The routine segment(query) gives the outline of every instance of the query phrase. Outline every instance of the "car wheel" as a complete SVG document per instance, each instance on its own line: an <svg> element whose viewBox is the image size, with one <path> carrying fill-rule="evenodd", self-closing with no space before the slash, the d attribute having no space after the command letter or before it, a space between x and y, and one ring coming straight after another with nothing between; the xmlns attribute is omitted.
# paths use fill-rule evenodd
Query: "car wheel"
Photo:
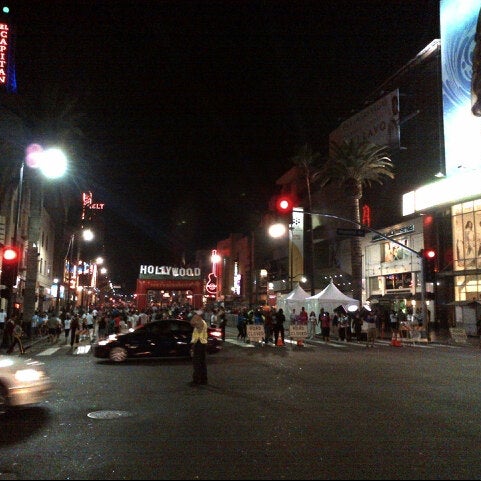
<svg viewBox="0 0 481 481"><path fill-rule="evenodd" d="M109 357L111 361L118 362L122 362L126 360L127 358L127 350L121 347L115 347L113 348L112 348L109 354Z"/></svg>

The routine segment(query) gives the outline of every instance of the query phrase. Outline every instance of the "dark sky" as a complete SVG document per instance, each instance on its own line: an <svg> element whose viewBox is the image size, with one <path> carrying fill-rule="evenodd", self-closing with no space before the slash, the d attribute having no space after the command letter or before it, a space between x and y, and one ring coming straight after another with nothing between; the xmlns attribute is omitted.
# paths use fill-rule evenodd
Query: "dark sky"
<svg viewBox="0 0 481 481"><path fill-rule="evenodd" d="M293 165L290 160L302 144L308 143L316 150L325 151L328 134L352 108L358 108L366 97L435 38L439 38L439 2L418 0L350 1L329 0L305 1L124 1L46 1L26 0L9 3L17 25L17 77L19 93L40 89L47 84L79 98L85 119L84 137L76 149L77 184L92 191L96 202L106 202L106 253L113 282L133 289L140 264L179 264L183 251L188 261L199 248L213 249L216 242L234 232L247 232L259 219L275 189L275 180Z"/></svg>

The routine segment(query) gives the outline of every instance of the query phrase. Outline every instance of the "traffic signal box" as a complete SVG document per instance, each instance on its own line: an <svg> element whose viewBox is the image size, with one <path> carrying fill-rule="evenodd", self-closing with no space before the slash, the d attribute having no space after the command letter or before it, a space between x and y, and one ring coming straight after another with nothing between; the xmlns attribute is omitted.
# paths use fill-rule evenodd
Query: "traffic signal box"
<svg viewBox="0 0 481 481"><path fill-rule="evenodd" d="M15 247L10 246L6 246L2 248L2 263L0 283L7 288L2 290L2 297L7 297L12 290L17 281L18 269L20 260L20 256L19 249Z"/></svg>
<svg viewBox="0 0 481 481"><path fill-rule="evenodd" d="M422 259L424 271L424 278L425 282L435 282L436 272L436 252L432 249L422 249Z"/></svg>

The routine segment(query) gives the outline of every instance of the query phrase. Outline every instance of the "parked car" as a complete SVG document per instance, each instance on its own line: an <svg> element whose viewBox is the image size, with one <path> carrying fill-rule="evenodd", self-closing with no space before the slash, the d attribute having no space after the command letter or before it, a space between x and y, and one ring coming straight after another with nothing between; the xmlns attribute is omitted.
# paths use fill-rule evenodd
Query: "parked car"
<svg viewBox="0 0 481 481"><path fill-rule="evenodd" d="M25 359L18 356L0 355L0 413L12 408L26 407L40 402L46 399L52 390L52 382L47 373L43 363L29 359Z"/></svg>
<svg viewBox="0 0 481 481"><path fill-rule="evenodd" d="M127 333L109 336L109 338L95 343L93 349L94 356L98 358L107 358L115 362L122 362L128 359L157 358L178 358L191 356L191 347L190 343L193 329L188 321L180 319L163 319L153 321L138 327ZM208 328L208 340L207 351L210 355L221 350L220 329Z"/></svg>

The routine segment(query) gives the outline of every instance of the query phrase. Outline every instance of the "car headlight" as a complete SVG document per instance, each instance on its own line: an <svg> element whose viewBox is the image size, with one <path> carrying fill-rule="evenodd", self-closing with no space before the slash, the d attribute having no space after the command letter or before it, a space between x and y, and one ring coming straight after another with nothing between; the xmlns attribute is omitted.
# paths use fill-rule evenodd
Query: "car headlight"
<svg viewBox="0 0 481 481"><path fill-rule="evenodd" d="M44 372L38 370L32 369L24 369L16 371L14 376L17 381L22 382L28 382L37 381L44 377Z"/></svg>

